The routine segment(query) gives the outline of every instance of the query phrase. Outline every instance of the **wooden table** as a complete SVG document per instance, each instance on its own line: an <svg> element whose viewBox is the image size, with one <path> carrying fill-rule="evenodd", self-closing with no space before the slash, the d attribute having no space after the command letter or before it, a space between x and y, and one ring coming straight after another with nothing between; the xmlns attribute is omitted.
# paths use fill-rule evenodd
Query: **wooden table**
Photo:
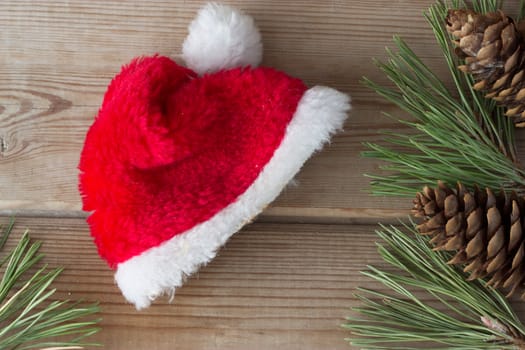
<svg viewBox="0 0 525 350"><path fill-rule="evenodd" d="M2 0L0 4L0 216L0 222L7 222L7 216L18 215L17 232L29 227L33 238L42 240L47 263L66 267L57 285L58 296L100 302L102 313L102 331L93 339L105 344L105 349L347 349L346 334L339 326L357 303L353 293L357 286L366 286L371 283L359 273L366 265L380 263L374 244L376 222L390 222L409 213L410 199L374 197L368 194L368 180L362 174L377 172L380 163L359 157L364 141L379 141L378 129L404 131L402 126L382 115L381 111L402 114L359 83L363 75L383 83L385 79L372 63L372 58L385 58L384 46L391 46L393 33L401 35L439 75L445 76L445 68L431 32L422 14L433 1L352 0L288 1L228 1L254 16L262 32L265 49L264 64L304 79L309 85L322 84L334 87L352 95L353 109L342 133L336 136L330 145L310 159L297 177L298 185L290 186L256 221L234 236L220 252L218 257L179 289L173 302L162 299L146 311L138 312L123 299L113 281L112 272L98 256L84 219L77 190L77 164L85 133L98 109L106 87L113 75L135 55L156 53L179 57L188 24L203 2L174 0L138 1L74 0L48 1Z"/></svg>

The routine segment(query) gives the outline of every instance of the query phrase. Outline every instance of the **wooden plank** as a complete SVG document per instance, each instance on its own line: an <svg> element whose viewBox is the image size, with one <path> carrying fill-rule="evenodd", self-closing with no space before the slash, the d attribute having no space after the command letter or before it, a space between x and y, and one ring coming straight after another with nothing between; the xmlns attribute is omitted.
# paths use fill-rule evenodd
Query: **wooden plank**
<svg viewBox="0 0 525 350"><path fill-rule="evenodd" d="M75 107L53 115L43 116L29 115L8 126L8 134L16 135L12 141L8 140L8 150L1 160L2 172L0 179L0 213L7 215L35 215L35 211L44 211L42 215L53 215L72 216L67 212L81 210L77 188L77 164L83 138L83 133L88 126L87 120L79 120L76 115L87 112L87 107ZM297 216L309 217L314 214L324 212L338 220L347 219L359 219L366 213L365 219L369 217L389 218L408 215L409 200L369 196L367 192L368 180L363 174L377 172L378 162L360 158L359 154L363 149L362 142L380 140L374 125L378 125L393 130L399 127L384 117L373 107L357 105L354 113L345 128L345 132L336 136L332 143L321 152L310 159L296 178L296 184L288 186L274 205L270 215L279 216L283 207L283 217L293 210ZM386 212L392 208L399 208L390 213ZM33 123L34 119L38 119L38 126ZM16 140L22 136L22 141ZM327 208L336 210L330 212Z"/></svg>
<svg viewBox="0 0 525 350"><path fill-rule="evenodd" d="M63 266L65 270L56 284L58 297L101 302L102 331L93 339L104 344L106 349L239 349L268 349L274 347L281 349L348 349L344 339L348 334L339 327L357 301L352 295L357 284L366 286L371 284L358 273L366 264L379 262L374 245L373 226L252 224L233 237L219 253L218 257L180 288L171 304L164 298L145 311L138 312L123 299L113 281L112 273L98 256L84 221L80 219L49 219L19 218L8 248L13 246L18 236L25 228L29 228L32 239L43 241L42 251L46 254L45 262L53 266ZM0 223L6 223L8 218L0 218Z"/></svg>
<svg viewBox="0 0 525 350"><path fill-rule="evenodd" d="M0 142L0 214L79 216L80 205L77 190L77 165L84 135L96 112L106 86L119 67L134 56L156 52L178 56L188 23L203 2L163 1L142 2L136 1L6 1L0 3ZM371 217L389 218L408 214L408 200L369 197L366 191L368 180L361 174L376 171L379 163L359 158L363 141L378 141L377 130L383 128L404 131L401 127L381 116L380 111L397 112L358 82L364 74L381 82L385 80L371 62L371 57L384 57L384 47L391 44L392 32L404 36L427 61L440 72L444 72L437 46L431 45L432 35L421 13L433 2L412 0L399 3L385 0L377 0L364 3L360 1L297 1L283 2L275 0L267 2L233 1L227 3L239 6L254 16L261 29L265 46L264 63L304 79L309 84L328 84L351 94L354 101L354 108L342 134L338 135L329 147L312 158L297 177L300 186L288 188L276 202L270 216L290 217L290 211L296 216L316 217L323 211L334 220L348 221Z"/></svg>
<svg viewBox="0 0 525 350"><path fill-rule="evenodd" d="M18 118L16 122L4 129L8 135L15 135L6 139L7 149L2 160L3 173L0 179L0 212L6 215L15 213L23 216L25 210L67 211L80 209L79 197L76 186L78 157L82 145L83 135L89 124L86 120L78 120L77 115L87 113L88 107L73 108L49 115L32 115L30 111L24 118ZM379 114L377 107L358 104L345 128L345 132L337 136L326 149L312 158L297 176L297 185L288 186L273 206L294 209L300 215L309 216L310 209L301 213L301 208L327 208L342 209L333 212L331 216L358 218L366 211L372 217L385 217L385 210L392 208L400 208L387 216L402 216L408 213L409 203L405 200L377 197L370 197L366 191L368 180L362 174L377 172L378 162L360 158L359 154L363 149L362 142L380 140L375 124L387 129L401 131L399 126ZM392 111L392 107L384 106L383 110ZM274 209L271 215L278 214L278 209ZM38 119L38 126L33 121Z"/></svg>
<svg viewBox="0 0 525 350"><path fill-rule="evenodd" d="M359 273L367 265L384 266L376 250L375 225L316 225L259 223L250 225L232 237L214 260L178 290L172 304L163 298L144 311L138 312L124 300L113 281L112 272L98 256L84 221L80 219L19 218L12 238L8 243L7 250L14 245L17 237L28 227L32 238L43 242L42 251L46 256L44 261L52 267L61 266L66 268L55 285L58 298L83 299L89 302L100 302L103 329L92 339L104 344L105 349L119 350L138 349L160 350L169 349L271 349L353 349L343 340L350 335L339 326L359 302L354 296L357 287L372 288L382 292L386 290ZM525 315L525 303L516 300L512 306L519 315ZM0 224L6 223L8 218L0 218ZM422 296L422 300L428 300L428 296Z"/></svg>

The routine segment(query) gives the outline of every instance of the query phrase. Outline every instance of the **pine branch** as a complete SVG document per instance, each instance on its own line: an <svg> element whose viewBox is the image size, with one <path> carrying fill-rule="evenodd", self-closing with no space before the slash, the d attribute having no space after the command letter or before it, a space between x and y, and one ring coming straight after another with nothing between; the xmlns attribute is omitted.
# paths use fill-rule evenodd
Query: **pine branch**
<svg viewBox="0 0 525 350"><path fill-rule="evenodd" d="M96 326L99 320L90 319L98 310L96 304L84 307L79 304L68 301L57 301L52 299L55 289L49 288L63 269L48 269L46 265L35 270L43 255L38 253L40 242L31 243L27 230L22 236L15 248L0 259L0 269L3 273L0 283L0 349L15 349L19 350L30 349L81 349L86 345L97 345L84 343L84 339L94 334L99 330ZM0 252L4 247L13 227L14 220L4 229L0 238ZM56 340L57 338L70 340Z"/></svg>
<svg viewBox="0 0 525 350"><path fill-rule="evenodd" d="M472 78L458 70L459 62L450 45L450 37L443 25L448 6L442 1L432 6L426 15L444 55L455 89L452 93L444 82L427 67L401 38L394 37L396 52L387 50L389 59L386 63L376 62L378 66L394 84L395 88L382 86L365 78L364 83L383 97L414 117L414 121L399 120L413 131L406 134L385 133L384 144L367 143L368 151L363 152L363 156L378 159L387 162L382 168L387 175L370 175L372 192L378 195L412 196L414 192L426 185L433 184L440 180L452 184L459 180L469 188L476 184L482 187L499 188L525 194L525 171L518 165L514 135L514 125L504 116L503 109L474 89ZM482 0L473 2L476 12L496 11L500 3L494 0ZM457 7L464 5L454 0L450 6Z"/></svg>
<svg viewBox="0 0 525 350"><path fill-rule="evenodd" d="M516 22L519 22L525 18L525 0L520 0L519 11L518 17L516 18Z"/></svg>
<svg viewBox="0 0 525 350"><path fill-rule="evenodd" d="M378 244L378 251L385 262L397 271L381 269L370 266L363 274L380 283L388 289L390 293L361 288L358 297L364 305L354 308L356 316L349 317L343 327L351 331L352 336L348 340L353 345L366 349L416 349L423 344L434 349L525 349L525 328L504 297L494 289L485 287L484 282L480 280L468 282L463 271L447 264L450 254L433 251L425 237L418 234L413 223L403 224L402 228L381 226L377 233L385 244Z"/></svg>

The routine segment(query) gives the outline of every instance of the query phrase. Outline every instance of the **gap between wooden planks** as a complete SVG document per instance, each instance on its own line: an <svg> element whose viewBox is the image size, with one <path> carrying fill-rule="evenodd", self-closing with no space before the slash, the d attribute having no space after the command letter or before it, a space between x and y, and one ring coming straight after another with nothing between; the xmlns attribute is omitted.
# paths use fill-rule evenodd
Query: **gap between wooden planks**
<svg viewBox="0 0 525 350"><path fill-rule="evenodd" d="M270 206L253 220L257 222L272 223L302 223L325 224L373 224L380 222L385 224L390 223L395 223L399 220L407 217L409 213L405 210L387 209L353 208L325 208L303 207L288 207ZM26 209L9 209L13 202L8 202L5 208L2 208L2 201L0 201L0 216L43 218L76 218L85 219L89 214L79 210Z"/></svg>

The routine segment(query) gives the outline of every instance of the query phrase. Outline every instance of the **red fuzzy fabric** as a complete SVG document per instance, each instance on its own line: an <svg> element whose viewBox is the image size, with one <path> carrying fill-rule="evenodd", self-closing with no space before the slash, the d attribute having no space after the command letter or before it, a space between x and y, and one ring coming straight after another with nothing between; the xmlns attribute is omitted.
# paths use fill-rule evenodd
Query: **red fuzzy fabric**
<svg viewBox="0 0 525 350"><path fill-rule="evenodd" d="M199 77L192 71L178 65L167 57L156 56L135 59L114 78L107 91L101 108L87 135L80 162L80 190L83 196L83 209L92 212L88 220L100 254L112 267L207 220L233 202L252 184L280 144L286 129L306 88L301 81L269 68L239 68Z"/></svg>

